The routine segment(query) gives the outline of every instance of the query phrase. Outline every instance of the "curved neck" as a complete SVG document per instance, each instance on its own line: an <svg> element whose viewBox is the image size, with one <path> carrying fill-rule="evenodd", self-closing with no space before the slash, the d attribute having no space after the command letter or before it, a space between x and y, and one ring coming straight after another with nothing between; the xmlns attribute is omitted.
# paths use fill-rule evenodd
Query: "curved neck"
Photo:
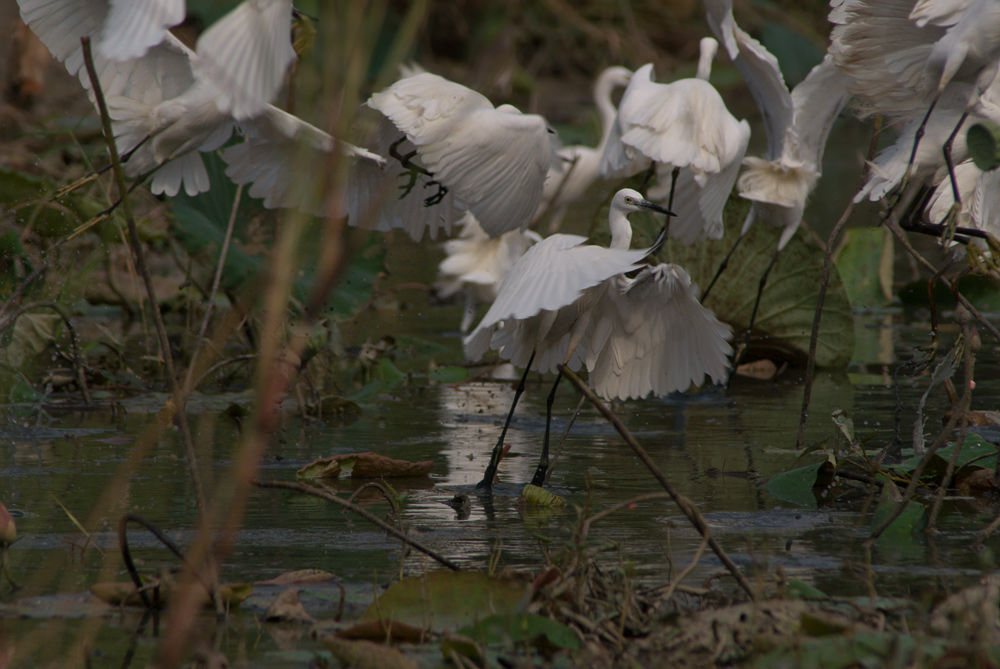
<svg viewBox="0 0 1000 669"><path fill-rule="evenodd" d="M712 62L716 54L718 47L718 43L714 40L710 38L703 38L700 44L700 54L696 77L707 82L711 72Z"/></svg>
<svg viewBox="0 0 1000 669"><path fill-rule="evenodd" d="M629 249L632 236L632 228L627 218L627 214L615 208L612 208L609 217L609 224L611 236L610 248L615 249Z"/></svg>
<svg viewBox="0 0 1000 669"><path fill-rule="evenodd" d="M600 144L603 146L606 142L611 132L617 114L617 110L613 103L611 98L614 87L613 82L608 77L600 77L596 83L594 93L594 100L600 116L602 125L602 139Z"/></svg>

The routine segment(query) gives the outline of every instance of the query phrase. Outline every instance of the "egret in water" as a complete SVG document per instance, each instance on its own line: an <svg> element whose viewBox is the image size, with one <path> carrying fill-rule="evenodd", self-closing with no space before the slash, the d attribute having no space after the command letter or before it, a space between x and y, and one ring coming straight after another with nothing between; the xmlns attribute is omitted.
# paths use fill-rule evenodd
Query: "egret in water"
<svg viewBox="0 0 1000 669"><path fill-rule="evenodd" d="M101 55L101 41L95 43L95 66L108 106L120 151L127 157L126 172L130 177L143 176L154 170L151 188L154 193L177 194L182 186L189 195L208 189L208 175L197 151L217 150L230 137L236 120L248 120L250 111L258 115L271 109L261 96L276 93L260 88L258 65L269 59L268 51L273 47L286 56L288 52L273 44L279 32L291 51L289 39L290 21L283 12L279 31L267 38L253 32L238 39L252 38L249 48L265 50L246 52L231 45L225 55L214 54L220 40L226 45L246 28L247 16L255 16L258 25L273 13L257 14L274 3L248 0L203 34L194 52L167 31L160 42L147 49L141 58L118 60ZM71 74L78 75L85 88L90 90L90 78L83 69L82 36L100 35L111 9L107 0L19 0L22 18ZM229 79L222 78L225 66L233 66L239 74Z"/></svg>
<svg viewBox="0 0 1000 669"><path fill-rule="evenodd" d="M609 211L610 248L585 244L585 237L557 233L532 246L514 265L501 284L495 301L476 329L465 340L467 356L479 358L490 348L497 349L501 357L526 370L480 486L491 486L502 451L503 441L529 368L556 373L560 364L575 370L586 365L594 391L606 398L636 398L685 390L704 381L721 382L727 375L731 330L698 302L697 287L683 269L675 265L640 266L652 249L630 250L632 230L627 218L630 213L646 210L669 214L667 210L644 199L636 190L622 189L615 194ZM548 463L549 422L558 377L547 403L547 425L541 460L532 483L542 483ZM632 279L624 274L638 270Z"/></svg>
<svg viewBox="0 0 1000 669"><path fill-rule="evenodd" d="M475 316L476 301L492 303L496 298L499 285L518 259L534 244L543 239L532 230L512 230L496 238L490 238L482 229L470 212L465 214L460 235L444 243L444 249L447 256L439 265L439 277L434 286L439 297L448 298L460 292L464 292L465 304L460 330L463 334L467 333Z"/></svg>
<svg viewBox="0 0 1000 669"><path fill-rule="evenodd" d="M707 81L712 60L719 45L712 38L704 38L697 77L679 80L669 84L655 83L652 63L639 68L632 77L620 103L615 123L600 165L600 173L606 177L627 177L655 167L659 184L649 195L678 213L670 228L670 236L687 245L704 238L719 239L723 234L722 210L737 176L750 136L749 124L732 117L717 90Z"/></svg>
<svg viewBox="0 0 1000 669"><path fill-rule="evenodd" d="M376 223L378 228L403 227L417 240L427 228L433 238L440 226L449 232L451 224L470 210L489 237L497 237L511 230L526 229L541 200L545 179L554 157L545 120L538 115L524 114L511 105L494 106L486 97L461 85L427 72L405 77L370 98L366 104L380 114L374 151L388 158L390 165L379 171L371 169L358 172L352 187L361 193L358 202L369 208L384 199L385 206ZM391 193L402 179L402 195ZM363 211L355 211L352 218L363 218Z"/></svg>
<svg viewBox="0 0 1000 669"><path fill-rule="evenodd" d="M742 164L747 168L739 178L738 193L752 203L739 235L702 296L702 301L706 298L743 237L757 220L783 229L775 251L759 282L758 290L746 332L747 344L755 320L766 281L780 253L801 225L806 202L821 174L823 153L831 127L850 97L846 87L850 79L836 67L829 56L811 70L804 80L789 91L776 59L766 48L737 25L733 17L731 0L706 0L708 23L727 51L732 61L743 77L757 104L764 122L767 144L764 158L745 157Z"/></svg>
<svg viewBox="0 0 1000 669"><path fill-rule="evenodd" d="M601 119L601 138L597 146L573 145L562 147L557 150L557 159L550 168L544 188L542 200L534 216L535 220L550 211L549 233L556 232L570 204L582 198L591 186L600 176L598 169L614 125L617 111L611 96L617 88L626 87L633 73L625 67L615 66L604 69L596 80L593 93L594 101Z"/></svg>

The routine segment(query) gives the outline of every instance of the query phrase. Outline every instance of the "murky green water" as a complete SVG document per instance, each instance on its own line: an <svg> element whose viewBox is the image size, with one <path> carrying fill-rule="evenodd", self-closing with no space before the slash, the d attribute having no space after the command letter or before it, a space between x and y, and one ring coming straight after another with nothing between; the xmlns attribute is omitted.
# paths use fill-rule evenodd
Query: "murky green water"
<svg viewBox="0 0 1000 669"><path fill-rule="evenodd" d="M293 481L296 469L318 457L369 450L396 458L435 461L435 471L426 479L392 483L404 497L404 520L426 544L466 568L507 567L537 569L576 528L581 514L661 489L613 429L586 405L568 436L551 480L551 489L568 501L563 511L526 510L515 502L521 485L531 479L542 439L548 382L533 376L506 439L512 448L491 499L474 493L513 395L512 382L474 382L459 386L404 384L383 397L359 419L346 425L303 423L290 412L285 427L269 447L260 477ZM988 523L996 509L977 510L965 500L948 501L939 522L940 532L901 552L875 551L868 583L861 546L872 521L862 499L816 509L791 507L758 487L761 479L794 466L800 454L794 450L801 398L800 370L788 370L772 382L737 378L728 390L714 389L696 397L630 401L614 408L678 489L698 504L724 548L750 574L771 578L779 565L787 577L804 579L830 594L869 594L926 598L972 581L986 565L971 548L973 533ZM0 660L5 644L27 644L32 661L66 656L85 623L88 587L98 579L124 578L124 573L100 573L105 561L93 545L112 556L118 551L115 527L102 528L89 547L63 507L85 521L100 496L138 447L164 398L157 396L121 401L122 413L7 407L0 431L0 496L17 517L20 540L9 551L13 573L28 588L0 601ZM276 490L256 490L234 548L222 565L224 581L258 581L295 569L322 569L334 572L348 589L348 613L357 612L401 568L398 542L321 500ZM924 314L898 311L861 317L856 358L847 370L817 375L806 443L814 444L835 434L829 415L835 408L847 412L870 449L892 440L895 394L890 385L892 368L928 339ZM626 565L639 578L658 583L689 562L701 539L670 502L645 502L594 525L589 538L608 547L602 558L609 565ZM192 540L196 510L179 439L170 430L152 444L117 500L166 530L181 546ZM397 292L398 308L364 312L362 322L345 326L346 340L358 343L368 336L409 334L443 344L450 351L438 363L461 360L457 305L431 305L423 291ZM276 590L264 588L222 629L221 644L233 662L250 666L303 666L319 647L298 632L262 631L256 619ZM220 412L232 402L249 402L245 395L195 400L193 423L209 482L227 477L239 426ZM101 629L92 645L98 666L122 666L139 619L102 608ZM994 410L1000 403L1000 349L984 335L973 408ZM426 249L398 239L387 261L394 284L431 281ZM133 531L129 539L145 573L176 565L172 556L145 532ZM849 194L833 190L817 196L812 209L824 238ZM303 594L308 610L321 619L334 616L339 588L320 587ZM555 405L554 434L561 436L578 402L565 381ZM905 435L927 381L925 377L901 385ZM857 136L829 158L854 179ZM722 571L719 561L708 552L688 579L697 585ZM157 643L148 627L137 637L135 667L147 663ZM943 393L935 389L927 404L929 435L948 406ZM436 567L430 559L415 552L406 558L404 570L414 574ZM471 509L465 518L445 503L457 492L470 493ZM942 334L942 351L956 337L953 330ZM388 505L376 502L369 508L383 514ZM812 454L799 464L817 462Z"/></svg>
<svg viewBox="0 0 1000 669"><path fill-rule="evenodd" d="M550 484L569 504L560 512L526 510L515 503L519 486L531 478L544 429L544 398L550 386L533 377L507 437L512 447L491 500L474 493L512 395L510 383L478 382L460 386L400 387L354 423L343 425L304 424L292 418L269 450L260 477L292 481L296 469L316 457L367 450L410 460L433 460L436 468L429 478L397 485L405 495L404 518L424 542L465 567L483 570L498 553L501 566L535 568L574 531L582 506L597 510L635 495L659 491L658 485L611 427L591 408L585 407L569 435ZM789 577L802 578L831 594L867 594L861 545L872 520L861 500L818 509L793 508L758 488L759 479L792 467L801 390L795 370L769 382L738 378L727 392L717 389L696 397L626 402L615 409L679 490L697 502L726 551L748 572L771 576L779 565ZM83 519L135 447L158 397L125 403L125 418L90 412L66 412L9 421L0 440L5 502L18 514L19 539L10 552L15 578L30 585L25 594L83 593L98 577L102 560L95 550L82 551L84 540L58 503ZM387 582L399 569L399 544L359 520L349 521L327 502L282 491L257 490L234 549L222 566L225 580L263 580L292 569L316 568L331 571L355 589L357 603L371 598L372 584ZM901 553L875 552L872 558L875 588L879 595L921 597L973 580L983 565L970 547L974 532L989 522L991 510L975 511L966 500L946 503L938 534ZM688 562L701 539L670 503L642 503L594 526L590 539L614 545L603 557L610 564L629 562L638 577L658 582ZM816 382L808 444L833 436L834 424L825 418L836 407L853 416L858 433L873 448L893 438L894 391L876 379L885 372L880 360L855 362L845 373L821 373ZM153 446L127 489L129 508L158 524L183 546L192 538L195 508L179 441L170 432ZM239 439L236 423L216 413L231 397L196 403L206 410L193 421L202 443L214 443L215 453L202 453L215 477L226 477L232 447ZM909 346L926 341L923 328L892 325L882 315L864 318L861 330L890 348L878 356L906 357ZM988 343L978 364L974 408L995 408L1000 397L1000 361L995 344ZM62 624L45 616L61 609L21 600L21 608L44 616L36 622L0 618L0 638ZM143 532L130 533L142 569L150 572L175 564L168 552ZM568 384L557 398L553 431L560 436L577 404ZM905 431L926 381L903 384ZM245 650L253 665L298 657L267 654L278 647L265 643ZM721 571L718 560L708 553L689 579L695 584ZM471 513L463 519L445 502L462 490L471 494ZM942 393L934 392L928 404L929 432L948 405ZM94 543L110 555L118 549L114 527L94 535ZM436 567L428 558L416 553L407 558L405 569L415 573ZM237 648L251 624L245 616L229 623ZM310 604L321 618L335 610L320 596ZM105 631L108 648L120 648L128 637ZM438 318L422 334L448 339ZM414 310L404 318L423 321L423 315ZM244 616L260 612L252 601ZM385 503L370 507L384 513Z"/></svg>

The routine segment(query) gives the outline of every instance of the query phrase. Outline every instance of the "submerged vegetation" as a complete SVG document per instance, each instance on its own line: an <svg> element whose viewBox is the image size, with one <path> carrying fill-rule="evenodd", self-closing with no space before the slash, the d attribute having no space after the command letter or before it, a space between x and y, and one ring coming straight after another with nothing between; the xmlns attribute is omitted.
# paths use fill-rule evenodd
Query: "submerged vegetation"
<svg viewBox="0 0 1000 669"><path fill-rule="evenodd" d="M563 144L596 145L589 87L603 67L654 62L661 81L694 77L699 39L712 33L701 2L410 3L298 2L292 43L297 55L276 105L316 123L269 181L234 182L230 150L269 132L251 124L201 155L211 188L155 195L103 135L123 106L97 111L80 85L21 24L6 63L7 98L0 117L0 667L129 665L354 666L993 666L1000 663L1000 580L995 576L1000 506L997 239L971 227L991 203L988 172L962 164L955 183L975 206L950 207L948 169L902 176L876 206L853 198L867 183L892 176L878 152L916 128L841 111L801 227L775 256L782 230L762 223L750 228L712 284L753 203L734 189L723 208L724 235L688 246L665 236L662 215L635 213L631 249L652 248L646 263L673 263L695 285L713 287L702 303L732 328L736 363L727 384L668 397L607 402L591 391L583 365L559 365L567 380L555 402L554 459L541 485L525 485L542 442L545 383L529 374L498 480L475 487L500 433L518 374L493 355L467 361L459 334L460 296L441 298L432 284L443 241L379 224L411 191L438 226L437 204L463 203L424 166L369 137L385 121L360 104L398 78L398 67L412 62L546 119ZM736 2L735 20L776 57L788 87L799 83L824 58L830 31L825 3ZM606 248L611 197L622 187L667 191L670 169L652 179L653 165L626 178L598 180L568 209L563 228ZM766 154L760 115L723 38L723 53L710 76L729 108L754 127L747 155ZM399 175L366 203L354 197L364 151L335 143L325 132L359 145L386 149ZM188 45L236 4L188 1L188 20L174 32ZM89 43L82 47L80 81L102 102L104 96ZM309 213L270 206L293 192L311 197ZM0 18L14 23L19 7L2 0ZM940 237L958 239L963 255L939 244Z"/></svg>

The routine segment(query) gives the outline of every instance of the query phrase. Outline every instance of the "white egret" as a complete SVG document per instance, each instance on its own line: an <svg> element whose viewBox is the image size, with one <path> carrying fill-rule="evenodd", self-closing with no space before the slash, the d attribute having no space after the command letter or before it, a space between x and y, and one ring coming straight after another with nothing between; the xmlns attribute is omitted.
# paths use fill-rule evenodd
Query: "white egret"
<svg viewBox="0 0 1000 669"><path fill-rule="evenodd" d="M850 79L835 66L829 55L789 92L777 60L762 44L738 27L733 17L731 0L706 0L708 23L727 51L735 67L740 71L760 110L767 139L767 147L763 158L745 157L742 164L748 168L739 178L738 189L741 196L753 201L738 237L702 296L704 300L744 236L757 220L783 229L775 251L760 280L757 295L746 332L748 338L753 326L765 284L779 254L801 225L807 199L821 175L823 153L831 127L850 97L847 87Z"/></svg>
<svg viewBox="0 0 1000 669"><path fill-rule="evenodd" d="M470 212L462 220L462 230L457 238L445 242L444 247L447 256L439 265L439 278L434 285L439 297L447 298L461 291L465 296L465 307L460 329L463 334L467 332L475 316L476 301L493 302L496 298L499 285L515 263L532 244L539 242L542 238L533 231L512 230L496 238L490 238L482 229Z"/></svg>
<svg viewBox="0 0 1000 669"><path fill-rule="evenodd" d="M613 90L627 85L632 75L631 71L624 67L614 66L604 69L596 80L593 93L594 101L601 119L601 138L596 147L573 145L562 147L557 150L557 159L550 168L544 188L542 200L534 216L534 220L550 211L549 233L556 232L571 203L580 199L600 176L598 168L614 124L617 111L612 99Z"/></svg>
<svg viewBox="0 0 1000 669"><path fill-rule="evenodd" d="M963 160L962 146L953 158L954 142L962 142L961 129L969 115L983 112L981 98L995 81L1000 55L1000 4L993 0L845 0L834 5L829 18L835 26L831 34L830 52L839 68L853 79L850 89L860 100L859 108L863 115L878 113L888 116L892 123L906 123L910 147L900 146L881 156L879 168L892 167L899 175L877 170L865 193L872 198L899 185L897 192L912 177L925 180L942 166L947 167L952 183L953 195L957 198L959 189L953 173L954 162ZM920 146L926 133L940 134L932 126L935 117L951 120L952 131L941 144L932 146L932 150L940 150L940 158L920 161ZM943 237L948 241L953 231L953 218L961 204L956 200ZM898 157L907 153L909 158L900 171Z"/></svg>
<svg viewBox="0 0 1000 669"><path fill-rule="evenodd" d="M587 239L576 235L555 234L534 245L516 262L500 286L496 300L475 330L465 340L467 356L477 358L493 347L501 357L526 370L480 487L492 484L506 432L529 368L557 372L560 364L575 370L585 365L596 392L607 398L629 398L685 390L709 377L714 383L723 380L727 374L731 330L698 302L697 289L683 269L674 265L640 268L639 263L652 249L629 250L632 233L627 214L644 210L670 213L630 189L621 189L612 200L609 216L611 248L583 244ZM548 464L548 420L541 460L533 482L540 484ZM555 384L548 398L548 419L555 393ZM624 277L625 273L640 269L635 279Z"/></svg>
<svg viewBox="0 0 1000 669"><path fill-rule="evenodd" d="M197 151L217 150L231 135L238 111L264 113L270 108L258 96L266 93L256 82L247 83L259 75L259 66L268 59L265 52L231 51L219 59L202 59L201 51L212 52L217 38L225 44L237 39L251 15L259 22L274 15L255 13L274 3L248 0L203 34L196 51L192 51L166 30L161 42L147 49L141 59L115 60L101 55L101 41L95 43L95 66L106 98L120 150L128 159L124 166L129 177L143 176L154 170L151 191L175 196L182 186L191 196L209 188L207 173ZM70 73L78 76L88 92L91 82L83 67L81 37L98 34L107 22L110 9L108 0L19 0L22 18ZM219 63L242 66L241 74L220 84ZM242 36L272 45L278 34L266 39L256 33ZM285 19L278 32L289 42L290 21Z"/></svg>
<svg viewBox="0 0 1000 669"><path fill-rule="evenodd" d="M682 79L669 84L655 83L652 63L639 68L632 77L620 103L615 123L600 165L600 173L606 177L627 177L655 166L660 186L650 191L650 197L675 210L678 216L670 227L670 236L685 244L691 244L703 238L719 239L723 234L722 210L736 179L750 136L749 124L732 117L718 92L707 80L711 62L718 45L714 39L704 38L702 47L698 78ZM667 174L671 185L667 187Z"/></svg>
<svg viewBox="0 0 1000 669"><path fill-rule="evenodd" d="M448 229L456 219L451 211L442 215L438 207L428 206L421 216L420 205L442 205L472 212L486 233L494 238L510 230L526 228L541 199L546 176L554 156L545 121L539 115L523 114L510 104L495 108L486 97L461 85L429 73L419 73L402 79L368 99L367 105L380 113L375 152L394 158L396 164L378 174L373 171L363 172L355 182L362 203L371 204L378 198L368 193L381 192L390 195L378 223L378 227L405 227L416 240L427 227L433 238L439 225ZM408 172L411 180L398 200L391 193L399 176ZM415 183L422 179L437 190L428 197Z"/></svg>

